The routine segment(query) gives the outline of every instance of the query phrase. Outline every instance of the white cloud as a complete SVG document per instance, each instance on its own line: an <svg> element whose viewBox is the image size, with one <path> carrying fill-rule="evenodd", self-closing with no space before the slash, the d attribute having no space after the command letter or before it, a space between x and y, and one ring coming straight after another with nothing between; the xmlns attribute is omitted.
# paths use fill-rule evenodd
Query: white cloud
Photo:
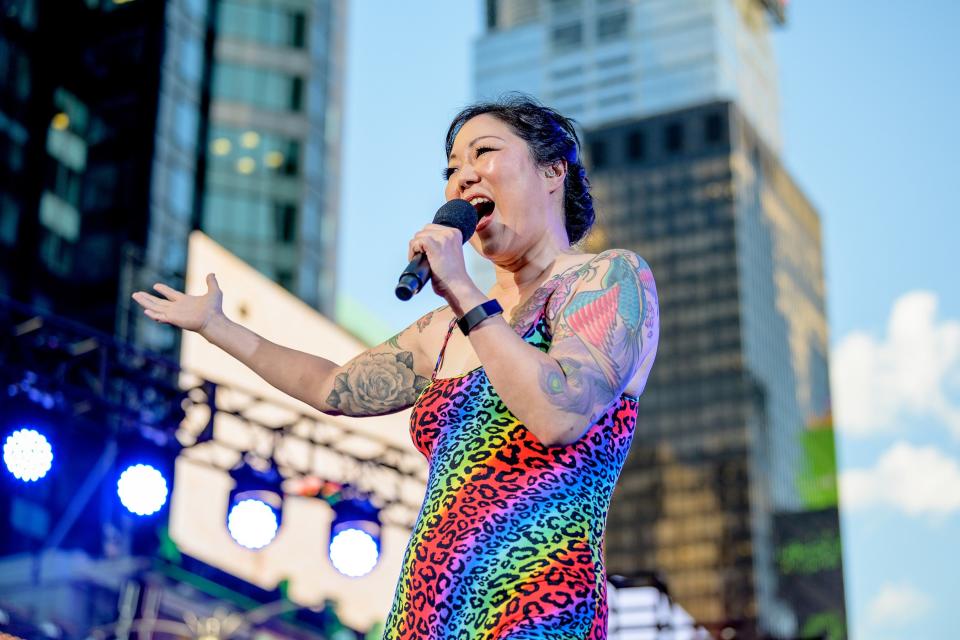
<svg viewBox="0 0 960 640"><path fill-rule="evenodd" d="M840 474L840 496L843 509L848 510L864 509L876 506L887 506L901 510L910 515L946 515L960 510L960 464L933 447L917 447L905 442L898 442L885 452L874 467L865 469L849 469Z"/></svg>
<svg viewBox="0 0 960 640"><path fill-rule="evenodd" d="M930 597L908 583L902 583L896 584L888 582L882 585L878 593L870 602L867 608L867 616L868 624L872 626L901 626L914 620L926 614L932 608L932 601Z"/></svg>
<svg viewBox="0 0 960 640"><path fill-rule="evenodd" d="M832 392L836 427L849 435L866 435L877 432L893 430L904 415L929 416L947 425L956 437L960 438L960 404L949 396L960 388L960 320L938 320L936 313L938 301L934 292L914 291L901 296L894 304L888 323L887 334L881 341L863 332L852 332L842 339L832 353Z"/></svg>

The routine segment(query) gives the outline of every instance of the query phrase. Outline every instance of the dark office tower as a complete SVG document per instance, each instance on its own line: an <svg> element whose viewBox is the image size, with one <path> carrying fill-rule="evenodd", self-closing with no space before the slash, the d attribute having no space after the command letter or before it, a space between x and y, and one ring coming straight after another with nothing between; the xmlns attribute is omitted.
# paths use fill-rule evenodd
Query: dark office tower
<svg viewBox="0 0 960 640"><path fill-rule="evenodd" d="M206 139L202 229L225 247L320 311L333 314L339 173L345 3L339 0L218 0L216 12L209 130Z"/></svg>
<svg viewBox="0 0 960 640"><path fill-rule="evenodd" d="M119 3L70 0L11 0L0 11L0 204L0 293L47 311L63 314L112 333L114 328L119 277L125 244L144 244L149 222L149 200L163 37L164 4L152 2Z"/></svg>
<svg viewBox="0 0 960 640"><path fill-rule="evenodd" d="M837 505L834 435L831 428L820 224L817 213L781 166L777 76L769 35L771 26L785 23L784 3L776 0L544 0L520 3L486 0L486 32L475 43L476 90L479 98L492 98L508 90L524 90L580 121L599 220L584 249L595 252L612 246L633 249L651 264L660 295L661 331L658 358L640 403L637 432L610 509L606 545L608 570L613 573L661 572L672 597L719 638L845 637L845 611Z"/></svg>
<svg viewBox="0 0 960 640"><path fill-rule="evenodd" d="M0 11L0 177L0 292L40 309L64 315L170 356L177 352L177 331L145 319L128 294L161 280L182 288L189 231L199 227L315 307L329 312L333 302L344 11L340 0L133 0L9 0Z"/></svg>
<svg viewBox="0 0 960 640"><path fill-rule="evenodd" d="M651 566L663 572L672 595L701 622L737 629L741 637L815 637L826 630L841 638L845 617L836 495L836 475L830 412L820 222L815 210L733 103L718 102L590 131L586 137L600 222L587 248L615 245L635 250L649 261L658 283L662 327L657 361L643 396L636 438L611 510L607 542L608 570L626 573Z"/></svg>

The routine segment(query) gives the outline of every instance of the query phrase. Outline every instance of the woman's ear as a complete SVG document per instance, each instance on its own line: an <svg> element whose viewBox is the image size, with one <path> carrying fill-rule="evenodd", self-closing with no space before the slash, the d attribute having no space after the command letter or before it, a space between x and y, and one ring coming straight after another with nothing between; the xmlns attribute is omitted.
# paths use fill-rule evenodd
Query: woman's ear
<svg viewBox="0 0 960 640"><path fill-rule="evenodd" d="M552 183L550 191L563 187L567 171L567 165L566 160L559 159L543 167L545 178Z"/></svg>

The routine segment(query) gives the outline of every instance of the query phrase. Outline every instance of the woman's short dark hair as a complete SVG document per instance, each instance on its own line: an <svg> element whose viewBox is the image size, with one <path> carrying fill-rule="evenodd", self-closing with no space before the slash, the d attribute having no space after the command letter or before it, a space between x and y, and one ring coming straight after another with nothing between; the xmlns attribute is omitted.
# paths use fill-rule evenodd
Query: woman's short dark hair
<svg viewBox="0 0 960 640"><path fill-rule="evenodd" d="M509 125L518 136L526 142L535 162L540 166L545 166L562 159L567 162L567 172L564 183L564 211L566 232L570 243L576 243L584 237L594 223L595 217L589 181L582 163L579 140L572 121L551 108L545 106L535 99L524 94L514 93L504 95L495 101L476 103L465 108L455 116L446 135L445 146L447 158L451 153L455 137L465 123L478 115L488 114Z"/></svg>

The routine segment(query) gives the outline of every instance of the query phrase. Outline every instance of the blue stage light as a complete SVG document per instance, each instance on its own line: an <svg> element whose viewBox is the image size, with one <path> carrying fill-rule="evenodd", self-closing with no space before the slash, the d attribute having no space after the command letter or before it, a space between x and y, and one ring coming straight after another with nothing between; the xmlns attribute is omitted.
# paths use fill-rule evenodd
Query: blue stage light
<svg viewBox="0 0 960 640"><path fill-rule="evenodd" d="M153 466L145 464L135 464L129 466L121 473L117 485L117 492L121 502L128 511L140 516L152 515L161 509L166 503L169 491L167 481L163 474Z"/></svg>
<svg viewBox="0 0 960 640"><path fill-rule="evenodd" d="M252 550L258 550L270 544L276 536L279 528L279 523L276 512L272 507L265 502L257 499L243 499L232 506L228 515L227 522L228 531L233 539L240 545Z"/></svg>
<svg viewBox="0 0 960 640"><path fill-rule="evenodd" d="M278 533L282 519L283 497L282 483L283 479L273 460L246 454L241 461L230 473L236 484L230 493L227 520L227 528L230 535L238 544L252 550L258 550L270 544Z"/></svg>
<svg viewBox="0 0 960 640"><path fill-rule="evenodd" d="M15 431L6 438L3 448L3 457L6 468L19 480L26 482L32 482L44 477L52 467L53 455L52 446L45 436L35 430L25 428Z"/></svg>
<svg viewBox="0 0 960 640"><path fill-rule="evenodd" d="M354 498L342 500L333 505L335 516L331 529L329 548L329 556L332 564L339 572L350 577L360 577L370 572L378 563L380 552L380 528L379 511L369 500Z"/></svg>

